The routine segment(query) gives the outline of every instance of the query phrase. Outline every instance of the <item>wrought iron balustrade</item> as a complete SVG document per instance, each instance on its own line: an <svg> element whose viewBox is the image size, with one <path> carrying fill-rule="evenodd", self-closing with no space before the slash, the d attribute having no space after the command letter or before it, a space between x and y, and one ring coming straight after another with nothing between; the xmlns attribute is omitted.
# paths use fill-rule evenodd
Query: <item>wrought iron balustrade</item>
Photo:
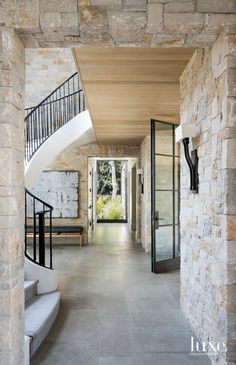
<svg viewBox="0 0 236 365"><path fill-rule="evenodd" d="M30 192L26 188L25 193L25 256L30 260L42 266L47 267L51 269L53 268L52 263L52 215L53 207L37 197ZM48 245L46 239L46 235L48 239Z"/></svg>
<svg viewBox="0 0 236 365"><path fill-rule="evenodd" d="M85 100L83 91L81 88L78 73L75 73L55 90L36 107L26 109L25 126L25 157L26 163L29 162L33 155L38 149L55 131L68 122L79 113L85 110Z"/></svg>

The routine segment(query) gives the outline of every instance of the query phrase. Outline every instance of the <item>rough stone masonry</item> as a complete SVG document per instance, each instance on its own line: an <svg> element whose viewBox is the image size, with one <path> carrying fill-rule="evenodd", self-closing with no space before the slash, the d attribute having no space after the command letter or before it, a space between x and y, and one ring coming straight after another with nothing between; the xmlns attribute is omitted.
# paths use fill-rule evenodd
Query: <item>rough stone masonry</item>
<svg viewBox="0 0 236 365"><path fill-rule="evenodd" d="M200 151L200 196L188 196L185 168L183 156L181 220L183 248L182 253L182 306L196 332L202 339L212 335L215 340L220 332L227 341L229 349L227 355L211 360L216 364L235 364L235 244L236 240L235 199L235 153L235 42L233 36L236 32L236 0L149 0L136 0L0 0L0 108L1 112L0 127L0 163L1 167L0 188L0 253L0 304L1 308L0 347L0 365L23 365L23 266L24 256L23 231L24 227L23 130L24 84L24 50L22 46L35 48L40 47L120 46L151 47L204 47L211 46L216 42L212 50L203 49L197 52L187 68L190 77L194 75L195 82L183 80L182 93L181 120L198 122L202 127L199 139L194 142ZM186 279L191 266L191 279L196 281L194 288ZM217 85L217 94L211 86L212 83ZM193 96L188 104L188 90ZM209 74L202 75L208 66ZM193 305L193 298L197 304Z"/></svg>
<svg viewBox="0 0 236 365"><path fill-rule="evenodd" d="M170 47L174 46L181 47L204 47L213 43L224 28L235 27L236 2L232 0L111 0L19 0L1 0L1 7L0 12L1 26L14 29L19 35L25 47L63 47L88 45L99 46L132 46L155 47L159 46Z"/></svg>
<svg viewBox="0 0 236 365"><path fill-rule="evenodd" d="M181 119L182 123L190 122L196 125L200 131L199 135L193 140L193 147L198 149L199 163L199 194L191 194L189 188L189 171L186 163L182 157L181 184L181 305L184 312L198 337L206 342L210 340L215 344L223 342L227 345L228 351L212 357L212 364L234 364L236 360L236 340L235 336L236 302L236 198L235 194L236 180L236 165L235 161L236 145L235 105L236 45L236 36L222 34L211 48L197 50L181 77Z"/></svg>

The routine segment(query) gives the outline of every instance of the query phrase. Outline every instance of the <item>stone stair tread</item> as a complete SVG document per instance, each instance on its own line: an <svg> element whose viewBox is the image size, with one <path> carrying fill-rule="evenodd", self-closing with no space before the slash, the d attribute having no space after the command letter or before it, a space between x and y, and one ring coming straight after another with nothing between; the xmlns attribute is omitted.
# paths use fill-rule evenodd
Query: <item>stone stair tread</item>
<svg viewBox="0 0 236 365"><path fill-rule="evenodd" d="M30 350L31 357L34 354L47 335L50 329L54 322L58 312L60 303L60 292L56 291L48 294L37 295L27 302L25 310L25 335L31 337Z"/></svg>
<svg viewBox="0 0 236 365"><path fill-rule="evenodd" d="M24 283L25 300L25 304L30 300L36 295L37 295L37 287L38 281L25 280Z"/></svg>

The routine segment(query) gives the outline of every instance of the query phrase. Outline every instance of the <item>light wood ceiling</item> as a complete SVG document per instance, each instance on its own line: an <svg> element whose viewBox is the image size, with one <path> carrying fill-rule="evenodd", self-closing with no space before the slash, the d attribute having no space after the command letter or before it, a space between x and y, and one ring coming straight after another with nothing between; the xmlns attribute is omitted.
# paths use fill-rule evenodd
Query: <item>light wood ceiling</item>
<svg viewBox="0 0 236 365"><path fill-rule="evenodd" d="M155 118L179 123L179 106L180 102L179 79L195 49L184 48L78 48L73 50L74 59L81 77L98 142L103 143L128 143L137 144L141 142L145 135L150 133L150 119Z"/></svg>

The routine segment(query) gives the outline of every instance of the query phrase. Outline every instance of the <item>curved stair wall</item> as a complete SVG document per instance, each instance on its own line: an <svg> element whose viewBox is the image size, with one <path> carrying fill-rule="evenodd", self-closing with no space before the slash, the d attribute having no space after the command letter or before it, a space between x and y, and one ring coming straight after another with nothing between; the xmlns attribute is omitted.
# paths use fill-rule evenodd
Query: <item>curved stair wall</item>
<svg viewBox="0 0 236 365"><path fill-rule="evenodd" d="M58 289L58 275L56 270L52 270L52 269L41 266L33 262L26 257L25 258L25 279L28 281L36 281L38 282L38 286L37 293L39 294L43 294L52 292Z"/></svg>
<svg viewBox="0 0 236 365"><path fill-rule="evenodd" d="M25 166L25 184L27 189L32 188L38 177L42 172L53 160L56 156L69 146L74 145L81 145L95 141L95 136L89 112L88 110L87 110L80 113L68 122L58 129L49 137L45 141L36 151L30 160Z"/></svg>

